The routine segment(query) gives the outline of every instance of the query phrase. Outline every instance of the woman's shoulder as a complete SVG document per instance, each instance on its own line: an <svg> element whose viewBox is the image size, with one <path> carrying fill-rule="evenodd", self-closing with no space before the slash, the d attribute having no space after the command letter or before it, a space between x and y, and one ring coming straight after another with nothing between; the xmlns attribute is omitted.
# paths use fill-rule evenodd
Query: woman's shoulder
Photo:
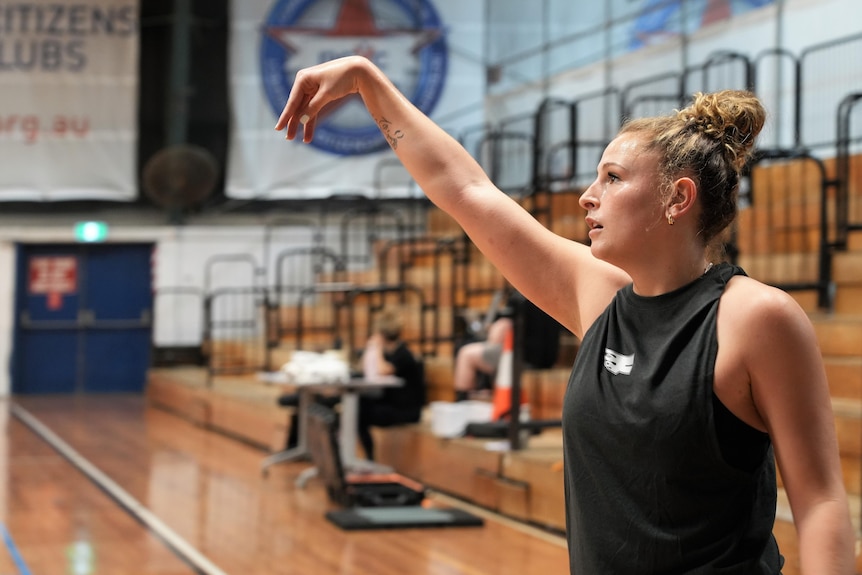
<svg viewBox="0 0 862 575"><path fill-rule="evenodd" d="M750 329L761 325L773 332L789 322L793 323L803 319L807 321L807 315L795 299L787 292L746 275L735 275L729 280L720 300L720 314L731 319L738 328Z"/></svg>

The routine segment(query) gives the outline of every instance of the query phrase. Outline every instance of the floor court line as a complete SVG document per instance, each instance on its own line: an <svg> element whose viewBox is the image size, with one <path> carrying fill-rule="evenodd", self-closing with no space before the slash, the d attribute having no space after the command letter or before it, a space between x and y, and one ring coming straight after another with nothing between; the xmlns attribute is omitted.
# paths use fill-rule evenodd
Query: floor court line
<svg viewBox="0 0 862 575"><path fill-rule="evenodd" d="M205 575L228 575L186 541L109 477L96 467L35 417L19 405L12 403L10 407L13 415L43 439L99 487L103 490L140 522L146 526L182 559L195 569ZM29 575L29 572L22 571L20 575Z"/></svg>
<svg viewBox="0 0 862 575"><path fill-rule="evenodd" d="M8 530L4 524L0 523L0 534L18 571L18 575L31 575L30 571L20 554Z"/></svg>

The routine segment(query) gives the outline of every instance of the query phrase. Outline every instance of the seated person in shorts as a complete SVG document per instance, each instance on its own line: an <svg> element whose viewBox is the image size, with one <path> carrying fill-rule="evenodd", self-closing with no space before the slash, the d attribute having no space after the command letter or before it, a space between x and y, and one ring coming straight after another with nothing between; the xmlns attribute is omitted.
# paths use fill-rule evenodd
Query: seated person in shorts
<svg viewBox="0 0 862 575"><path fill-rule="evenodd" d="M555 364L559 353L561 325L516 291L512 291L509 295L505 307L496 313L496 318L487 329L487 335L484 340L467 343L458 348L455 359L454 376L455 401L467 400L478 390L493 388L497 369L507 335L515 329L515 315L520 314L523 333L520 343L524 368L545 369Z"/></svg>
<svg viewBox="0 0 862 575"><path fill-rule="evenodd" d="M511 317L502 316L495 319L489 327L486 339L464 344L457 351L455 360L454 377L455 401L467 400L472 393L479 388L479 377L481 373L487 376L493 381L499 361L502 355L503 345L508 333L513 330L513 321Z"/></svg>

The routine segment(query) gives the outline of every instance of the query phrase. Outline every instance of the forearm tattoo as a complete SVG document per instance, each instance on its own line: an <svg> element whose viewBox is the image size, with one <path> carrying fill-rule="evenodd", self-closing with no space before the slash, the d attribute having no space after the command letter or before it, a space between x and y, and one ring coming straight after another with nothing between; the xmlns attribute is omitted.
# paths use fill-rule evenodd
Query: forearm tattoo
<svg viewBox="0 0 862 575"><path fill-rule="evenodd" d="M400 130L393 127L390 121L383 117L381 117L376 119L377 124L393 150L397 149L398 141L404 137L404 133Z"/></svg>

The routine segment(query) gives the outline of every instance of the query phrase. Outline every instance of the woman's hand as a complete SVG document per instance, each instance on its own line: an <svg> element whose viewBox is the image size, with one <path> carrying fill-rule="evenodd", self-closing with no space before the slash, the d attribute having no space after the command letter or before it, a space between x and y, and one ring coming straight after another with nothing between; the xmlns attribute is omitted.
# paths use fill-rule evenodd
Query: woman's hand
<svg viewBox="0 0 862 575"><path fill-rule="evenodd" d="M303 127L303 142L307 143L312 140L319 113L327 104L359 92L359 79L370 63L365 58L358 56L349 56L301 70L297 73L291 92L275 127L279 131L286 128L286 139L294 140L301 124Z"/></svg>

